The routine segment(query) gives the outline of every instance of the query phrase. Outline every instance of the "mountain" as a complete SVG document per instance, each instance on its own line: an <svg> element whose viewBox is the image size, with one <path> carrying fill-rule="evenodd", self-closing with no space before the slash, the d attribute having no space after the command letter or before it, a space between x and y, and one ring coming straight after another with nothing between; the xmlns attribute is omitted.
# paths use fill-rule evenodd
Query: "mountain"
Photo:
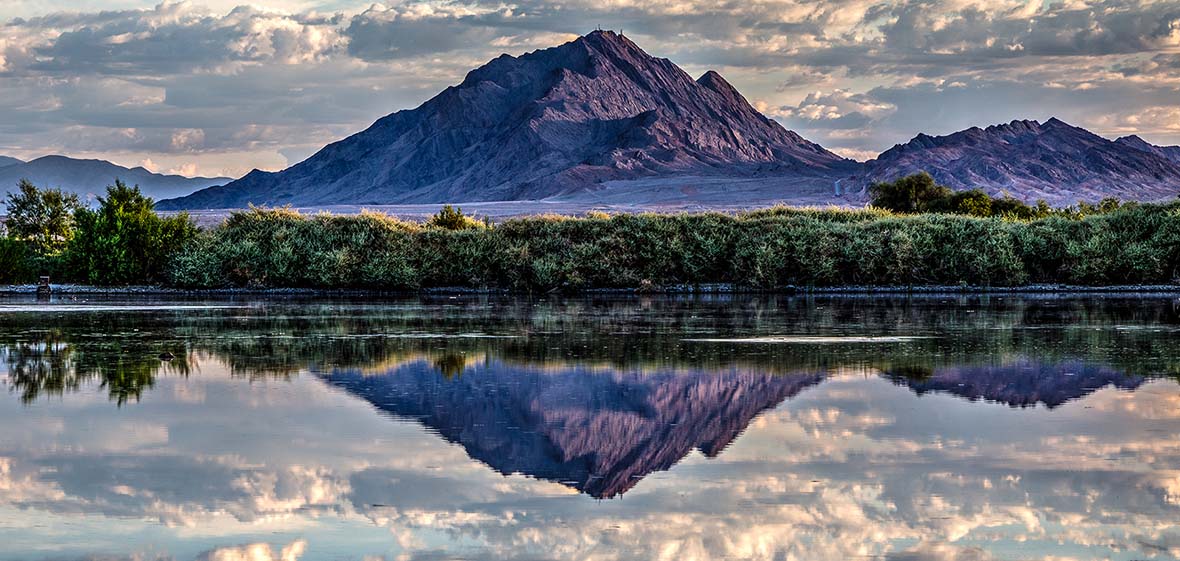
<svg viewBox="0 0 1180 561"><path fill-rule="evenodd" d="M0 155L0 168L24 163L23 161L16 158L5 156Z"/></svg>
<svg viewBox="0 0 1180 561"><path fill-rule="evenodd" d="M1136 135L1131 135L1118 138L1115 142L1141 151L1148 152L1167 159L1175 163L1180 164L1180 146L1160 146L1149 143Z"/></svg>
<svg viewBox="0 0 1180 561"><path fill-rule="evenodd" d="M734 87L712 70L695 80L670 61L650 56L624 36L608 31L597 31L565 44L516 57L504 55L469 73L459 85L450 87L415 109L401 111L382 118L366 130L328 146L301 163L278 173L254 171L238 181L161 204L159 208L229 208L257 204L310 206L511 200L529 200L589 191L606 181L671 176L818 176L850 173L857 165L806 140L756 111Z"/></svg>
<svg viewBox="0 0 1180 561"><path fill-rule="evenodd" d="M0 196L13 190L20 179L27 179L39 187L54 187L79 194L83 199L104 194L107 186L112 184L117 177L129 185L138 185L145 194L157 200L186 195L203 188L233 181L228 178L192 178L176 175L166 175L153 173L142 167L126 168L104 160L78 159L55 155L51 155L24 162L17 160L15 164L5 166L0 161Z"/></svg>
<svg viewBox="0 0 1180 561"><path fill-rule="evenodd" d="M1173 199L1180 191L1180 165L1156 153L1130 148L1127 143L1112 141L1054 118L1042 123L1031 120L1020 120L983 129L976 127L945 136L918 135L908 143L895 146L867 163L866 182L887 181L922 171L929 172L937 181L956 189L981 188L994 194L1005 192L1023 200L1045 199L1052 204L1071 204L1081 200L1092 201L1111 196L1126 200Z"/></svg>
<svg viewBox="0 0 1180 561"><path fill-rule="evenodd" d="M823 380L824 373L773 374L738 370L719 372L625 372L576 367L517 366L494 360L472 364L453 377L442 376L433 364L422 359L377 375L354 370L338 370L322 375L326 381L372 403L377 409L421 423L447 440L462 445L469 456L506 475L516 473L558 482L597 498L610 498L624 493L650 473L669 469L694 449L711 458L720 454L759 414Z"/></svg>
<svg viewBox="0 0 1180 561"><path fill-rule="evenodd" d="M1135 390L1148 379L1117 371L1104 366L1077 361L1069 361L1058 363L1043 363L1023 359L997 365L968 365L939 368L925 376L916 377L911 374L885 373L886 377L898 384L906 386L920 396L929 392L948 393L974 401L981 399L992 402L1007 404L1011 407L1030 407L1040 404L1052 409L1108 386L1124 390Z"/></svg>

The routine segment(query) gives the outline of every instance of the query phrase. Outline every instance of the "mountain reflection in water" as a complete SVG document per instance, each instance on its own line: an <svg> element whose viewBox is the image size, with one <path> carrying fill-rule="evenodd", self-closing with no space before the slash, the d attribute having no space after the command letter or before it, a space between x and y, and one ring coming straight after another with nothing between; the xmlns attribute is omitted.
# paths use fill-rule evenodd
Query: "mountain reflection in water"
<svg viewBox="0 0 1180 561"><path fill-rule="evenodd" d="M476 364L451 379L441 376L433 364L420 360L374 376L355 371L335 371L324 378L392 414L416 419L450 441L460 443L470 456L505 474L519 473L560 482L600 499L624 493L651 472L666 470L694 449L715 458L758 414L822 380L822 373L774 375L751 372L664 372L640 373L560 367L513 366L495 360Z"/></svg>
<svg viewBox="0 0 1180 561"><path fill-rule="evenodd" d="M930 559L1180 559L1180 354L1177 305L1172 299L733 299L472 300L387 303L275 301L231 309L76 310L31 314L0 312L0 381L11 393L0 407L0 559L492 559Z"/></svg>
<svg viewBox="0 0 1180 561"><path fill-rule="evenodd" d="M702 372L659 371L643 373L571 367L519 366L488 360L449 369L422 359L379 373L345 370L332 371L322 377L390 414L414 419L449 441L462 445L469 456L506 475L518 473L559 482L598 498L610 498L627 491L648 474L668 469L694 449L713 459L744 431L754 417L827 378L827 372L771 374L737 370ZM880 373L920 395L931 391L1023 407L1039 404L1053 408L1108 386L1124 390L1136 390L1146 379L1080 363L1048 364L1022 360L1002 365L947 367L926 372Z"/></svg>

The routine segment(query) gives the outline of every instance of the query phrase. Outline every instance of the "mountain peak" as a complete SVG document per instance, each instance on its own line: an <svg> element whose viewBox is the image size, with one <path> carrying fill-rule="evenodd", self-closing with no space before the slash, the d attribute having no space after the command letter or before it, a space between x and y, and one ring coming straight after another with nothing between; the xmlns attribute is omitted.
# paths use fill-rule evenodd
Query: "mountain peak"
<svg viewBox="0 0 1180 561"><path fill-rule="evenodd" d="M611 30L603 30L599 29L583 35L580 39L595 45L611 45L620 47L631 48L638 50L642 50L634 43L621 34Z"/></svg>
<svg viewBox="0 0 1180 561"><path fill-rule="evenodd" d="M739 95L738 90L727 81L717 72L713 70L709 70L696 80L698 83L715 91L726 94L731 93Z"/></svg>
<svg viewBox="0 0 1180 561"><path fill-rule="evenodd" d="M1164 154L1133 146L1137 150L1127 150L1130 141L1111 141L1053 117L1042 124L1034 120L1014 120L1008 123L989 126L981 131L974 128L944 136L932 137L920 134L908 143L888 150L871 163L867 181L886 181L925 170L941 183L956 189L982 188L996 194L1007 192L1026 200L1044 199L1053 204L1073 204L1080 200L1096 200L1110 196L1131 200L1173 198L1180 183L1180 166Z"/></svg>
<svg viewBox="0 0 1180 561"><path fill-rule="evenodd" d="M1115 142L1121 145L1164 158L1174 163L1180 164L1180 146L1160 146L1152 144L1137 135L1129 135L1115 139Z"/></svg>
<svg viewBox="0 0 1180 561"><path fill-rule="evenodd" d="M516 56L503 55L468 73L464 80L417 107L385 116L368 129L326 147L307 160L279 173L247 176L237 182L176 201L165 201L160 208L241 208L248 203L281 205L378 204L511 200L527 200L589 192L602 182L674 177L741 176L771 172L798 177L848 173L849 162L764 117L718 74L710 71L696 81L669 60L653 57L622 34L601 29L561 45Z"/></svg>

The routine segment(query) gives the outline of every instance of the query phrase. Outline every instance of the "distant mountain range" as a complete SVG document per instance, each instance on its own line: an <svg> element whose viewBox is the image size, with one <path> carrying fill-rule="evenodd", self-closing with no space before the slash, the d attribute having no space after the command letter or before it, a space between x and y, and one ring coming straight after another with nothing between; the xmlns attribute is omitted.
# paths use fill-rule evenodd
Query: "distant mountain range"
<svg viewBox="0 0 1180 561"><path fill-rule="evenodd" d="M1149 379L1142 376L1124 373L1103 365L1076 361L1049 363L1021 359L1002 364L952 366L935 369L926 377L915 377L885 372L885 376L900 385L906 386L919 395L933 392L955 395L973 401L981 399L1020 408L1042 405L1051 409L1088 395L1101 388L1110 387L1130 391L1137 389Z"/></svg>
<svg viewBox="0 0 1180 561"><path fill-rule="evenodd" d="M861 183L894 179L922 171L928 172L939 182L956 189L981 188L996 194L1003 192L1028 201L1039 199L1060 203L1072 203L1078 200L1094 200L1111 196L1126 200L1148 200L1173 198L1180 193L1180 160L1169 159L1168 154L1180 149L1157 147L1132 136L1112 141L1054 118L1042 123L1026 120L982 128L974 127L949 135L936 137L920 134L908 143L895 146L866 164Z"/></svg>
<svg viewBox="0 0 1180 561"><path fill-rule="evenodd" d="M142 167L127 168L102 160L69 158L64 156L51 155L25 162L15 158L0 155L0 197L14 190L19 180L27 179L39 187L59 188L77 194L85 199L104 195L107 186L112 185L117 178L129 185L138 185L145 194L157 200L184 196L204 188L229 182L232 178L219 178L189 177L153 173Z"/></svg>
<svg viewBox="0 0 1180 561"><path fill-rule="evenodd" d="M343 368L319 374L323 380L395 416L415 420L447 440L462 445L468 455L505 475L518 473L558 482L600 499L622 495L649 474L669 469L695 449L708 458L716 458L763 412L768 411L829 378L823 370L777 374L737 368L718 371L683 370L632 372L575 366L523 365L495 360L477 360L447 373L428 360L415 360L378 373ZM1107 387L1134 392L1148 379L1080 361L1049 363L1020 359L1003 364L935 367L922 375L881 372L882 376L921 395L933 392L1018 407L1058 407Z"/></svg>
<svg viewBox="0 0 1180 561"><path fill-rule="evenodd" d="M805 203L864 204L869 185L925 170L954 189L974 188L1060 205L1112 196L1127 200L1165 200L1180 195L1180 147L1155 146L1133 135L1112 141L1054 118L1044 122L1022 120L940 136L921 134L864 164L844 159L764 116L713 70L695 80L670 61L650 56L623 35L598 30L565 44L516 57L505 54L470 72L464 80L417 107L381 118L366 130L329 145L301 163L279 172L254 171L239 180L175 178L118 168L76 175L40 175L0 166L0 182L22 175L39 182L93 193L116 175L147 188L158 198L183 195L197 187L209 187L156 205L161 210L245 207L249 204L311 207L455 202L548 200L590 206L609 203L637 208L674 201L699 209L736 204Z"/></svg>

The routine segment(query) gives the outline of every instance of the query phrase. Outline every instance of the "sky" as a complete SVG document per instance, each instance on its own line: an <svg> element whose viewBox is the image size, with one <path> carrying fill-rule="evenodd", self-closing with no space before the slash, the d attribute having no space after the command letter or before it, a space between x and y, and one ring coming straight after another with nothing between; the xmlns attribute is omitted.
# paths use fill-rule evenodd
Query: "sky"
<svg viewBox="0 0 1180 561"><path fill-rule="evenodd" d="M935 134L1015 120L1057 117L1110 138L1135 133L1156 144L1180 144L1180 0L817 0L634 0L404 1L385 4L342 0L203 0L159 3L155 0L0 0L0 154L27 159L54 153L107 160L182 175L239 176L254 168L277 170L302 160L324 145L362 129L381 116L418 105L501 52L516 55L565 42L598 27L620 30L653 55L669 58L695 76L711 69L719 71L758 108L790 129L845 156L864 160L921 132Z"/></svg>

